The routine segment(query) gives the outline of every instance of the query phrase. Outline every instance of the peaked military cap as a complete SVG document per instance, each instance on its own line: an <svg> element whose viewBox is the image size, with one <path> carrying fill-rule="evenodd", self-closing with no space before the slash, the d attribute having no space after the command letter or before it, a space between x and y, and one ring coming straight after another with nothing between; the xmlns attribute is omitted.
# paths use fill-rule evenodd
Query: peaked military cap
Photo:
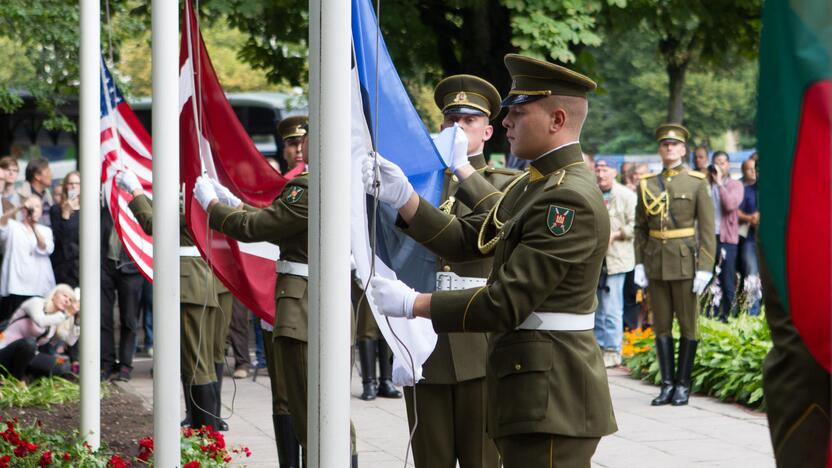
<svg viewBox="0 0 832 468"><path fill-rule="evenodd" d="M504 61L512 80L512 85L507 97L502 102L503 107L530 102L553 95L584 97L596 88L596 83L584 75L554 64L529 57L516 54L506 54Z"/></svg>
<svg viewBox="0 0 832 468"><path fill-rule="evenodd" d="M660 142L666 139L670 139L679 141L683 143L686 143L690 135L688 130L682 125L670 123L659 125L655 132L656 140Z"/></svg>
<svg viewBox="0 0 832 468"><path fill-rule="evenodd" d="M499 93L495 87L485 80L476 76L462 74L448 77L439 82L434 91L434 99L437 106L444 114L455 113L478 115L484 115L492 119L496 118L501 109Z"/></svg>
<svg viewBox="0 0 832 468"><path fill-rule="evenodd" d="M288 117L280 121L277 127L278 134L280 135L281 139L285 140L290 138L299 137L306 135L308 131L308 117L304 115L294 116Z"/></svg>

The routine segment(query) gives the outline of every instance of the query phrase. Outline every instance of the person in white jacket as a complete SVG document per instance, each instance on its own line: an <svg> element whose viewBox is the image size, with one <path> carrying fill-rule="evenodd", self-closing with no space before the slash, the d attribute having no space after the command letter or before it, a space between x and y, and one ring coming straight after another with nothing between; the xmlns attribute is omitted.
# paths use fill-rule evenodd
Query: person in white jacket
<svg viewBox="0 0 832 468"><path fill-rule="evenodd" d="M28 298L37 296L44 297L56 286L50 256L54 249L54 243L51 229L38 223L42 213L42 203L38 197L32 196L24 200L22 205L6 212L0 218L0 239L5 245L0 276L0 294L3 298L0 304L0 321L8 318ZM19 210L23 213L22 222L13 219Z"/></svg>

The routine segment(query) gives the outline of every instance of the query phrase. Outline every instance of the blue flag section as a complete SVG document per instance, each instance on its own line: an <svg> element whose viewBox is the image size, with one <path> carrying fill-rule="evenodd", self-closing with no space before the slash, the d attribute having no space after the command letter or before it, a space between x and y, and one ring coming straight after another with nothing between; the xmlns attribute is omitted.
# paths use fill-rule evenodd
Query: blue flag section
<svg viewBox="0 0 832 468"><path fill-rule="evenodd" d="M416 192L435 206L440 203L445 165L409 97L390 57L383 38L377 38L380 50L376 52L377 36L376 17L370 0L352 0L352 33L356 64L367 122L379 153L399 166L408 177ZM376 253L381 260L396 272L399 279L419 291L433 291L435 287L436 257L395 227L396 211L380 202L377 217L377 240ZM373 210L367 211L372 217ZM379 62L377 72L376 57Z"/></svg>

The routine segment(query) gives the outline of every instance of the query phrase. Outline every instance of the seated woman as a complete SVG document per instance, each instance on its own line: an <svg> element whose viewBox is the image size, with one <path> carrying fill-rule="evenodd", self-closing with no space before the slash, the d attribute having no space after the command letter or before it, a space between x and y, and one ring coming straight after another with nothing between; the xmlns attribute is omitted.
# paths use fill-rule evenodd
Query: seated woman
<svg viewBox="0 0 832 468"><path fill-rule="evenodd" d="M37 347L48 342L57 334L61 340L74 343L77 339L77 327L64 323L74 319L79 306L76 294L68 285L61 284L53 288L45 298L33 297L24 301L12 316L0 339L0 372L7 373L19 379L24 378L27 373L36 376L56 375L65 376L70 375L70 366L55 355L37 352Z"/></svg>

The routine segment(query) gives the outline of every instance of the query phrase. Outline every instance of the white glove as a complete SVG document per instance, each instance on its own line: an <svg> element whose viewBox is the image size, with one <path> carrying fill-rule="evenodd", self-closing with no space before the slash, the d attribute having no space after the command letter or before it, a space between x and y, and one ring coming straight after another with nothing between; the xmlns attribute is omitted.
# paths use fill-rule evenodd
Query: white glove
<svg viewBox="0 0 832 468"><path fill-rule="evenodd" d="M372 290L371 291L372 298L378 309L380 314L392 317L402 317L410 319L414 318L413 306L418 293L400 280L393 280L374 275L371 281Z"/></svg>
<svg viewBox="0 0 832 468"><path fill-rule="evenodd" d="M120 172L116 175L116 183L118 187L127 192L132 194L136 189L142 189L142 186L136 175L132 171L127 170Z"/></svg>
<svg viewBox="0 0 832 468"><path fill-rule="evenodd" d="M697 295L701 294L705 289L711 280L713 276L712 272L702 271L697 271L694 278L692 291Z"/></svg>
<svg viewBox="0 0 832 468"><path fill-rule="evenodd" d="M639 264L635 266L634 273L634 283L638 286L645 289L648 285L648 280L645 273L643 264Z"/></svg>
<svg viewBox="0 0 832 468"><path fill-rule="evenodd" d="M450 141L453 134L451 170L456 170L470 163L468 157L468 139L463 129L457 124L441 131L438 140Z"/></svg>
<svg viewBox="0 0 832 468"><path fill-rule="evenodd" d="M210 178L206 176L199 176L196 181L193 192L195 197L202 208L207 211L208 206L212 200L218 200L218 197Z"/></svg>
<svg viewBox="0 0 832 468"><path fill-rule="evenodd" d="M215 179L209 178L213 186L219 201L219 202L232 207L237 207L243 202L237 197L226 187L221 184Z"/></svg>
<svg viewBox="0 0 832 468"><path fill-rule="evenodd" d="M374 183L377 178L379 183L377 196L379 200L391 206L397 210L404 206L414 191L412 186L403 172L398 166L382 157L379 153L377 156L377 166L372 155L368 154L365 158L362 164L362 180L367 194L375 195L374 187Z"/></svg>

